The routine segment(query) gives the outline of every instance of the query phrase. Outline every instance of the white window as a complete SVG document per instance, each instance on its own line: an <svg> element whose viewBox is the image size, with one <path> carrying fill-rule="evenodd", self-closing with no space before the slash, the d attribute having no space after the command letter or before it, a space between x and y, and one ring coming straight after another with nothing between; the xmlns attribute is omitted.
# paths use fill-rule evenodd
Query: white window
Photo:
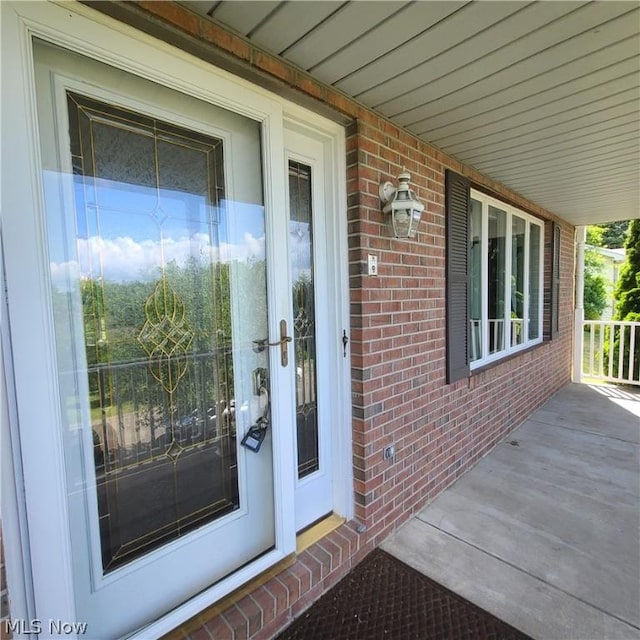
<svg viewBox="0 0 640 640"><path fill-rule="evenodd" d="M472 189L468 222L470 299L469 304L469 361L473 369L540 342L542 338L542 323L543 301L542 291L543 257L543 226L540 221L515 208Z"/></svg>

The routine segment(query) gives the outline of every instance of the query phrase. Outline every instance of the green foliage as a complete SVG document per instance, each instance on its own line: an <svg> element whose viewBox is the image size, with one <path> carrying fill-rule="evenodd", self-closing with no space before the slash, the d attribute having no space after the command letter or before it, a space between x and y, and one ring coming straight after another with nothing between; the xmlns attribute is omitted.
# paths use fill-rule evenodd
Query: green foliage
<svg viewBox="0 0 640 640"><path fill-rule="evenodd" d="M594 225L587 226L586 241L588 245L603 247L603 238L604 230L600 226Z"/></svg>
<svg viewBox="0 0 640 640"><path fill-rule="evenodd" d="M584 312L586 320L596 320L600 318L602 313L606 306L607 300L607 288L605 278L599 274L593 274L585 270L584 283Z"/></svg>
<svg viewBox="0 0 640 640"><path fill-rule="evenodd" d="M614 297L617 301L614 319L627 322L640 322L640 220L634 220L629 222L625 244L626 254L626 260L621 268L619 279L614 290ZM623 378L630 377L635 380L640 380L640 327L626 327L622 359L623 369L620 373ZM620 347L622 340L620 328L616 328L614 332L612 353L609 353L609 345L605 351L605 361L608 367L609 358L612 357L614 370L618 367L620 359ZM630 376L629 365L631 336L630 331L635 331L634 369ZM607 333L607 346L610 338Z"/></svg>
<svg viewBox="0 0 640 640"><path fill-rule="evenodd" d="M585 270L595 275L595 274L599 273L601 269L604 265L604 260L602 256L593 249L587 248L586 247L584 255L584 262Z"/></svg>
<svg viewBox="0 0 640 640"><path fill-rule="evenodd" d="M630 378L636 381L640 381L640 338L640 326L625 326L621 328L620 326L613 328L613 345L611 350L611 330L608 326L605 331L605 341L604 356L605 370L609 367L609 357L612 355L613 367L614 374L626 379ZM630 348L631 340L631 332L635 333L634 345L633 368L631 376L629 372L629 361L631 354ZM624 322L635 322L640 323L640 313L629 313ZM621 329L624 329L624 343L622 355L622 370L618 371L620 360Z"/></svg>
<svg viewBox="0 0 640 640"><path fill-rule="evenodd" d="M232 299L241 336L235 336L235 342L263 336L266 312L265 285L265 261L206 264L192 257L186 264L169 263L156 280L141 279L131 282L106 281L99 279L82 279L79 291L53 290L54 310L64 352L70 353L74 347L69 325L75 309L82 313L92 420L100 441L106 441L110 418L117 416L120 423L136 419L136 429L163 434L169 424L202 423L206 416L218 415L217 428L233 430L234 370L233 348L248 349L252 344L233 344ZM151 316L160 343L167 336L167 347L151 354L146 351L141 340L141 331ZM154 372L164 367L179 372L179 383L170 390L159 382ZM181 327L194 336L187 342L188 350L172 350L176 333ZM158 283L166 280L168 290L175 293L177 304L171 305L158 300Z"/></svg>
<svg viewBox="0 0 640 640"><path fill-rule="evenodd" d="M600 242L592 242L588 240L589 244L594 244L597 246L602 246L608 248L623 248L625 241L625 237L629 224L628 220L614 222L595 225L588 228L587 232L589 235L589 229L594 228L600 230Z"/></svg>
<svg viewBox="0 0 640 640"><path fill-rule="evenodd" d="M626 253L626 260L620 270L619 278L614 291L614 297L617 301L615 318L619 320L627 320L629 315L640 313L640 219L629 222L625 245Z"/></svg>
<svg viewBox="0 0 640 640"><path fill-rule="evenodd" d="M584 311L586 320L595 320L599 319L607 304L607 285L606 280L600 272L603 262L602 258L596 251L589 249L585 249L584 291Z"/></svg>

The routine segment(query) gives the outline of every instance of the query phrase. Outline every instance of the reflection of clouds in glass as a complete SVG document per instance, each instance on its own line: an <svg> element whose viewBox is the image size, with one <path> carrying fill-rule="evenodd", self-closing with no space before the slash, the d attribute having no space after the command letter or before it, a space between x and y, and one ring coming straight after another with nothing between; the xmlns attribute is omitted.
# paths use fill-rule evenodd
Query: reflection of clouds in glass
<svg viewBox="0 0 640 640"><path fill-rule="evenodd" d="M211 248L211 254L214 260L219 260L223 262L229 262L238 261L243 262L258 259L264 259L265 255L265 237L255 238L250 232L244 232L242 243L237 244L229 243L222 243L217 247Z"/></svg>
<svg viewBox="0 0 640 640"><path fill-rule="evenodd" d="M79 264L75 261L57 263L55 262L50 262L51 279L54 286L60 290L69 290L69 283L78 280L80 276Z"/></svg>
<svg viewBox="0 0 640 640"><path fill-rule="evenodd" d="M301 222L291 221L289 226L290 230L290 245L291 265L293 280L295 283L303 274L308 277L311 275L311 246L309 230L309 224Z"/></svg>
<svg viewBox="0 0 640 640"><path fill-rule="evenodd" d="M256 238L247 232L240 243L222 243L212 246L208 235L199 233L179 238L166 238L163 242L152 240L137 241L129 237L104 238L97 236L77 239L78 261L50 262L52 283L56 286L66 288L68 282L75 280L79 277L100 277L112 281L152 280L158 277L159 266L173 262L179 266L185 266L188 260L194 258L204 264L212 262L246 262L265 259L265 237Z"/></svg>

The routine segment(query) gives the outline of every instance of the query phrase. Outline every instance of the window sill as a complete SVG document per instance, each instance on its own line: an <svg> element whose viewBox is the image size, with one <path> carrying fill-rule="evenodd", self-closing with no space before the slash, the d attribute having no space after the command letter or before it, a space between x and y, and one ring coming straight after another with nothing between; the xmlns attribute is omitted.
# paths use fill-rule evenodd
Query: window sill
<svg viewBox="0 0 640 640"><path fill-rule="evenodd" d="M504 356L483 364L479 366L475 367L470 370L470 378L478 374L483 373L495 367L509 362L533 351L546 344L547 340L541 339L540 341Z"/></svg>

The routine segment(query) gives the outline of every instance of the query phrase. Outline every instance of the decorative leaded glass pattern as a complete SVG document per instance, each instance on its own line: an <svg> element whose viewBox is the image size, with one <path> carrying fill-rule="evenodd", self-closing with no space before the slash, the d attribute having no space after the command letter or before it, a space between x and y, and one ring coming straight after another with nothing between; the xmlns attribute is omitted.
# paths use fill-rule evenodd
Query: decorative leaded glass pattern
<svg viewBox="0 0 640 640"><path fill-rule="evenodd" d="M230 310L230 264L220 261L220 205L224 192L222 140L70 92L67 97L77 216L76 227L87 370L103 568L106 573L238 508L239 502L235 434L234 380Z"/></svg>
<svg viewBox="0 0 640 640"><path fill-rule="evenodd" d="M289 161L290 238L293 285L294 344L296 375L296 413L297 431L298 477L302 478L318 470L319 464L316 364L315 300L313 252L313 228L311 178L311 167L298 162Z"/></svg>
<svg viewBox="0 0 640 640"><path fill-rule="evenodd" d="M169 395L174 393L181 378L185 375L187 368L186 356L193 340L194 334L186 318L184 305L167 279L163 277L157 284L154 290L147 299L144 306L146 321L138 336L138 340L149 356L149 370Z"/></svg>

